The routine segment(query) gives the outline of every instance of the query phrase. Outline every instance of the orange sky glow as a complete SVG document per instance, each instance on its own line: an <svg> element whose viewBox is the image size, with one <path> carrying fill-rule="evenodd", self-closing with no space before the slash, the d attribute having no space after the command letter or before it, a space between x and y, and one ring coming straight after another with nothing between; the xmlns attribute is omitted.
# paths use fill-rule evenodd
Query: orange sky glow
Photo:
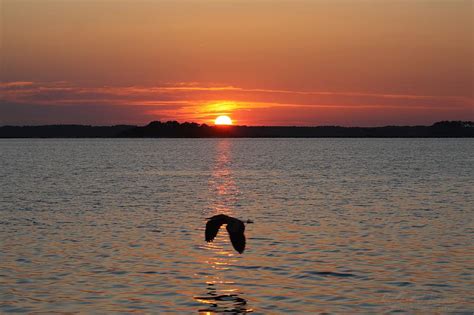
<svg viewBox="0 0 474 315"><path fill-rule="evenodd" d="M78 1L44 0L1 0L0 7L0 125L51 124L145 124L153 120L175 120L212 124L218 115L227 115L238 125L329 125L364 126L430 124L440 120L474 120L473 85L473 1L415 0L411 1L345 0L225 0L158 0Z"/></svg>

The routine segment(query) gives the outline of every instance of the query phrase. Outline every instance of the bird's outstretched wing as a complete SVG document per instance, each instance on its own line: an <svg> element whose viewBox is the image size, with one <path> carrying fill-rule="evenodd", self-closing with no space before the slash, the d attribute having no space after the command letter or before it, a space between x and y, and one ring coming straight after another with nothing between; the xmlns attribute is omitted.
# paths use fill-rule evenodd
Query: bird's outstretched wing
<svg viewBox="0 0 474 315"><path fill-rule="evenodd" d="M235 250L241 254L244 252L246 243L246 239L244 233L245 228L244 224L240 222L241 226L239 223L238 227L227 225L227 230L232 244Z"/></svg>
<svg viewBox="0 0 474 315"><path fill-rule="evenodd" d="M220 216L215 216L211 218L210 218L208 222L206 224L205 236L205 240L208 242L212 242L216 236L221 226L221 225L225 223L225 218L224 218Z"/></svg>

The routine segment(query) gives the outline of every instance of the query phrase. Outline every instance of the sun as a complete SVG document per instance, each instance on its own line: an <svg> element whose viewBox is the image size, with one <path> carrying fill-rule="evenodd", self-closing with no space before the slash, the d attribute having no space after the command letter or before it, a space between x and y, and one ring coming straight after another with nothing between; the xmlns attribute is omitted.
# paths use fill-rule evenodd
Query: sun
<svg viewBox="0 0 474 315"><path fill-rule="evenodd" d="M215 125L231 125L233 124L231 118L229 116L221 115L223 116L218 116L215 120Z"/></svg>

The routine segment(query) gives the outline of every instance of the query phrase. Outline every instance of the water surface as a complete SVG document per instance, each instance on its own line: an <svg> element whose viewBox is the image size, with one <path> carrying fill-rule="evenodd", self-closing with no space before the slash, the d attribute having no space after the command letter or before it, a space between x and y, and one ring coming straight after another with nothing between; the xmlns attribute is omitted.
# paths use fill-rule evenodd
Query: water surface
<svg viewBox="0 0 474 315"><path fill-rule="evenodd" d="M0 140L0 312L179 313L207 312L300 313L332 312L336 313L469 312L474 310L474 248L472 240L474 235L474 141L469 139L201 139L85 140ZM221 212L243 219L251 218L255 223L247 226L248 247L242 256L233 250L224 229L214 243L206 244L203 239L205 218Z"/></svg>

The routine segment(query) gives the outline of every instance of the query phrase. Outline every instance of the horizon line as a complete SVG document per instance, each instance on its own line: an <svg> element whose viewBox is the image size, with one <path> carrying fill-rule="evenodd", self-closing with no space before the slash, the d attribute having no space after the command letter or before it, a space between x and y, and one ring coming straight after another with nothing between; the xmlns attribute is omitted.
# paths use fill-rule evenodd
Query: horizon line
<svg viewBox="0 0 474 315"><path fill-rule="evenodd" d="M106 125L78 124L70 123L64 124L60 123L31 125L14 125L8 124L4 125L0 125L0 128L9 127L40 127L63 126L99 127L114 127L119 126L142 127L146 127L152 123L156 123L158 122L162 124L173 123L178 123L179 125L188 124L195 124L199 127L205 126L209 127L226 128L242 127L251 128L289 128L287 127L296 128L309 128L328 127L351 128L374 128L397 127L430 127L440 123L452 123L456 122L474 126L474 121L466 120L439 120L427 125L394 125L372 126L353 126L331 125L220 125L200 123L189 121L180 122L176 120L169 120L165 121L155 120L143 125L122 123Z"/></svg>

